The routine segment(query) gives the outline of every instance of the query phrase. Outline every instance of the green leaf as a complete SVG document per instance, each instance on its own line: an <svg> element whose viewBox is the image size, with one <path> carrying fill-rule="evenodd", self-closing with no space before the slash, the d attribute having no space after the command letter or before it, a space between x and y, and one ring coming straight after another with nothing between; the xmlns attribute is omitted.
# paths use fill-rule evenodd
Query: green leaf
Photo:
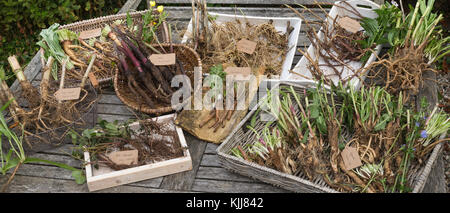
<svg viewBox="0 0 450 213"><path fill-rule="evenodd" d="M85 11L89 11L91 8L91 4L89 0L87 3L86 1L85 7Z"/></svg>
<svg viewBox="0 0 450 213"><path fill-rule="evenodd" d="M5 173L9 170L16 167L19 163L21 161L17 158L13 158L6 162L6 164L4 168L2 168L2 171Z"/></svg>
<svg viewBox="0 0 450 213"><path fill-rule="evenodd" d="M310 113L311 113L310 117L313 119L314 119L318 118L320 114L319 107L318 105L311 105L310 108Z"/></svg>
<svg viewBox="0 0 450 213"><path fill-rule="evenodd" d="M77 184L81 184L80 185L85 183L86 182L86 178L82 171L80 170L75 170L77 171L72 171L72 176L75 180Z"/></svg>
<svg viewBox="0 0 450 213"><path fill-rule="evenodd" d="M305 134L304 132L303 138L301 142L301 143L306 144L307 141L309 137L309 129L306 129Z"/></svg>
<svg viewBox="0 0 450 213"><path fill-rule="evenodd" d="M131 29L132 29L133 21L128 11L127 13L126 20L128 28Z"/></svg>

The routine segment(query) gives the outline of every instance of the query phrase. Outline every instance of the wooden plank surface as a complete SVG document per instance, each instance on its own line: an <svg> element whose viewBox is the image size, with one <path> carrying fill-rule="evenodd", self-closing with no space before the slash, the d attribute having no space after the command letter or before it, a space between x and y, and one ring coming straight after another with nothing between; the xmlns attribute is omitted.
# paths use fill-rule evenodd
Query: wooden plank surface
<svg viewBox="0 0 450 213"><path fill-rule="evenodd" d="M24 193L22 192L35 193L81 193L79 192L87 193L88 189L86 184L80 185L76 184L74 180L55 179L42 177L37 177L20 175L16 175L16 176L11 183L5 192L14 193ZM124 185L99 191L97 192L101 193L166 193L175 192L169 190L132 185ZM6 179L0 179L0 184L4 184ZM178 193L183 191L175 191Z"/></svg>
<svg viewBox="0 0 450 213"><path fill-rule="evenodd" d="M192 170L176 174L171 175L164 177L160 187L165 189L172 190L190 190L197 174L197 171L200 165L201 160L206 147L207 143L196 138L188 133L184 132L186 140L188 144L189 151L192 159Z"/></svg>
<svg viewBox="0 0 450 213"><path fill-rule="evenodd" d="M197 192L208 192L231 193L284 193L289 192L283 189L263 183L252 183L242 182L230 181L214 180L200 179L196 179L192 187L192 191Z"/></svg>

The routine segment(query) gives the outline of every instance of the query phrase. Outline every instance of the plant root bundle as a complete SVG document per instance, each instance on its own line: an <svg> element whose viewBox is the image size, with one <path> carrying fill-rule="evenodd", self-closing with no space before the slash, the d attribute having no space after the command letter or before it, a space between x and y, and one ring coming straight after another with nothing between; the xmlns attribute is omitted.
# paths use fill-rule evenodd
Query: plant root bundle
<svg viewBox="0 0 450 213"><path fill-rule="evenodd" d="M116 68L115 62L118 60L113 51L113 42L110 40L103 41L99 39L89 43L79 37L76 42L68 41L64 41L62 45L65 52L70 58L74 62L75 68L67 72L68 79L82 80L85 73L89 62L94 53L98 56L91 71L92 74L98 79L103 79L112 78L113 75Z"/></svg>
<svg viewBox="0 0 450 213"><path fill-rule="evenodd" d="M319 80L322 79L329 85L333 83L330 78L331 76L336 77L345 85L350 79L359 78L363 70L360 68L354 68L348 64L353 61L357 62L361 60L366 53L371 51L371 48L364 48L356 41L365 39L366 37L362 31L360 31L353 33L346 30L338 24L339 19L343 18L338 15L334 18L330 17L326 11L319 5L323 13L326 14L327 19L320 22L316 22L308 21L303 15L293 8L287 5L286 6L288 7L304 20L304 22L308 28L307 32L307 36L315 50L312 56L299 48L299 52L307 59L309 63L307 67L314 78ZM359 12L346 2L342 2L352 9L347 9L339 5L333 4L335 6L345 9L361 19L363 18ZM315 12L307 8L304 9L312 14L321 20L322 18ZM322 38L319 38L319 33L322 33ZM315 29L317 24L320 30ZM323 63L319 63L319 59L323 61ZM348 71L343 72L346 68ZM343 76L344 74L351 76ZM291 72L297 74L299 73Z"/></svg>
<svg viewBox="0 0 450 213"><path fill-rule="evenodd" d="M52 139L59 138L61 140L65 133L58 132L60 127L75 124L82 124L85 122L81 118L84 113L88 112L95 101L95 95L88 94L92 92L85 88L81 88L80 98L78 100L62 101L58 101L54 95L60 87L61 82L55 81L50 79L51 68L54 60L50 56L47 63L43 70L43 78L39 88L41 92L34 93L36 97L32 97L22 94L29 94L24 92L14 95L3 79L0 98L3 103L10 101L9 110L14 122L10 127L16 131L20 132L23 130L27 144L32 148L32 142L28 141L28 136L38 138L40 142L48 142ZM71 80L66 80L65 87L75 87L79 86L79 82ZM37 98L38 104L28 105L24 103L33 103ZM43 137L39 135L43 133L47 133L51 135ZM26 87L21 87L23 91L31 88ZM28 85L29 83L22 82L20 85ZM38 88L31 87L32 90L38 91ZM15 97L19 97L17 102ZM21 80L26 82L26 79Z"/></svg>
<svg viewBox="0 0 450 213"><path fill-rule="evenodd" d="M280 171L284 173L304 178L316 183L320 180L325 181L329 187L341 192L403 192L408 191L434 146L449 139L438 140L427 146L423 145L421 136L416 136L426 123L419 112L412 114L404 106L406 98L400 93L397 97L391 95L380 87L367 89L362 87L361 91L352 91L346 94L346 88L334 88L330 91L320 89L297 91L296 103L285 96L288 92L285 87L281 87L280 93L284 96L274 103L282 103L267 111L272 112L279 108L279 115L274 115L277 121L269 126L264 123L250 124L250 129L254 132L255 142L242 147L238 146L230 150L233 154L248 161ZM343 150L350 147L354 148L362 163L358 168L347 169L341 154ZM304 101L299 101L302 93L308 95L304 97ZM325 120L322 127L319 123L321 117ZM417 122L410 119L417 119L422 120ZM253 137L251 134L244 137ZM260 116L256 112L254 116Z"/></svg>
<svg viewBox="0 0 450 213"><path fill-rule="evenodd" d="M181 62L177 58L175 65L163 66L155 66L148 58L151 52L147 52L148 49L144 42L139 40L135 40L135 36L127 30L124 26L118 25L113 25L111 33L110 31L109 36L114 42L114 48L119 57L119 70L126 78L127 85L132 93L137 97L141 97L142 102L152 108L158 108L158 106L169 106L171 102L171 98L172 94L175 90L171 86L172 79L175 75L186 74L186 72ZM163 47L161 52L169 53L174 50L167 50L166 51ZM160 52L152 47L148 47L154 52Z"/></svg>
<svg viewBox="0 0 450 213"><path fill-rule="evenodd" d="M427 71L438 72L432 68L430 64L426 63L423 53L414 47L407 47L405 48L400 48L393 54L388 54L388 57L372 63L368 68L368 78L377 79L383 79L384 88L392 94L398 94L403 91L407 96L412 95L417 95L421 87L424 80L423 73Z"/></svg>
<svg viewBox="0 0 450 213"><path fill-rule="evenodd" d="M108 138L111 142L104 145L97 153L98 161L93 163L105 165L115 170L119 170L153 163L172 159L184 156L184 150L181 146L175 126L168 123L163 123L151 120L139 121L140 125L140 130L137 132L130 130L129 137L120 137ZM117 151L124 151L127 150L138 150L138 160L137 164L131 165L119 165L111 161L108 156L111 153Z"/></svg>
<svg viewBox="0 0 450 213"><path fill-rule="evenodd" d="M243 23L239 20L237 20L219 24L203 14L207 14L206 9L206 4L196 3L199 9L195 10L193 1L193 11L197 20L193 22L193 35L192 40L189 44L192 48L198 52L202 60L203 70L209 70L214 65L228 63L233 64L238 67L251 67L252 70L261 67L266 67L262 75L268 75L269 79L273 75L281 75L282 65L289 48L296 48L287 46L288 38L291 28L288 26L287 33L282 34L276 30L271 20L264 24L253 25L247 22ZM251 55L238 51L236 44L242 39L246 39L257 43L255 51ZM207 28L209 22L211 25L211 29Z"/></svg>

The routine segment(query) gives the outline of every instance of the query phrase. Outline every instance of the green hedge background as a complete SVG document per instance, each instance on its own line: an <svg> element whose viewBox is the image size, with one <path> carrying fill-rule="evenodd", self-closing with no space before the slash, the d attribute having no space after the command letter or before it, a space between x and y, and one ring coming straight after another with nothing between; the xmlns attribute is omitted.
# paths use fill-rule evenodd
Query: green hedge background
<svg viewBox="0 0 450 213"><path fill-rule="evenodd" d="M23 67L29 62L39 49L36 43L38 41L40 31L48 27L54 23L66 24L78 21L117 13L127 0L0 0L0 25L2 28L0 31L0 67L3 66L7 71L8 75L12 74L7 61L7 57L14 54L18 57L19 61ZM12 83L15 78L11 77L8 83Z"/></svg>

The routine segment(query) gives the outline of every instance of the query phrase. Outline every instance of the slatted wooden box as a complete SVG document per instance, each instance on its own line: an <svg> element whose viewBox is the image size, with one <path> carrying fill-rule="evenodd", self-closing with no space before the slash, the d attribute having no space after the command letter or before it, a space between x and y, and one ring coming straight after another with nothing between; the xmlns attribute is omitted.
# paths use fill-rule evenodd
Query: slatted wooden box
<svg viewBox="0 0 450 213"><path fill-rule="evenodd" d="M168 115L152 118L152 120L157 120L157 122L171 122L176 129L181 147L182 147L184 156L168 160L145 165L121 170L115 171L105 166L101 166L97 169L90 164L90 156L88 151L84 153L87 183L89 191L95 191L108 188L126 184L154 178L190 170L192 169L192 161L182 129L174 125L175 114L170 114ZM139 124L138 122L130 124L130 128L137 130L139 129Z"/></svg>

